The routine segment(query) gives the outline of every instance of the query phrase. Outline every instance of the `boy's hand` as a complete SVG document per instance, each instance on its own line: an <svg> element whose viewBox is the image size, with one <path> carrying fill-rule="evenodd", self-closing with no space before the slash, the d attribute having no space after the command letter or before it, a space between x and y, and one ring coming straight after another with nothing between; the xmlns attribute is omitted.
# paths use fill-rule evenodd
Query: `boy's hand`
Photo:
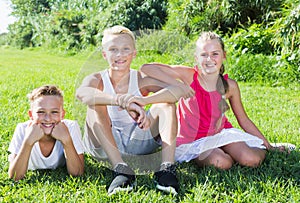
<svg viewBox="0 0 300 203"><path fill-rule="evenodd" d="M66 125L62 122L58 122L54 127L52 131L52 132L51 136L57 140L61 141L63 143L61 144L66 144L69 140L70 142L70 134L68 129Z"/></svg>
<svg viewBox="0 0 300 203"><path fill-rule="evenodd" d="M146 105L145 104L142 97L135 96L130 94L125 94L121 95L117 95L117 102L122 109L126 109L129 114L138 124L140 128L145 130L149 128L151 123L149 118L146 115L146 113L142 106Z"/></svg>
<svg viewBox="0 0 300 203"><path fill-rule="evenodd" d="M32 121L32 123L31 121L27 127L26 126L25 133L25 138L26 142L30 145L32 145L36 142L40 140L44 135L43 129L41 128L40 124L37 123Z"/></svg>
<svg viewBox="0 0 300 203"><path fill-rule="evenodd" d="M130 102L131 98L135 97L133 96L135 95L128 94L124 94L120 95L117 95L117 104L121 107L119 108L126 109L130 104L129 100Z"/></svg>
<svg viewBox="0 0 300 203"><path fill-rule="evenodd" d="M129 114L138 124L140 128L145 130L149 128L151 123L149 119L146 115L146 113L143 108L138 105L134 103L130 103L128 107L126 109Z"/></svg>

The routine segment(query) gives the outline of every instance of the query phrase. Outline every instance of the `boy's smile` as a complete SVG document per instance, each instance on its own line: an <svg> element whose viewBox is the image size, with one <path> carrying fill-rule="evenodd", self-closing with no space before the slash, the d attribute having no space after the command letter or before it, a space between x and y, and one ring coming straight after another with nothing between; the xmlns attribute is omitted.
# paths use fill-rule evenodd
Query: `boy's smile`
<svg viewBox="0 0 300 203"><path fill-rule="evenodd" d="M136 52L132 38L129 35L125 34L121 34L119 35L113 35L109 36L107 43L103 46L103 53L102 51L103 56L108 62L111 68L115 70L128 69L129 69L133 58L136 56Z"/></svg>
<svg viewBox="0 0 300 203"><path fill-rule="evenodd" d="M61 98L57 96L53 96L49 95L47 96L43 96L38 98L31 104L31 108L28 112L31 119L32 120L39 124L41 124L41 127L46 135L47 135L51 134L53 127L59 122L63 119L65 113L63 109L63 103Z"/></svg>

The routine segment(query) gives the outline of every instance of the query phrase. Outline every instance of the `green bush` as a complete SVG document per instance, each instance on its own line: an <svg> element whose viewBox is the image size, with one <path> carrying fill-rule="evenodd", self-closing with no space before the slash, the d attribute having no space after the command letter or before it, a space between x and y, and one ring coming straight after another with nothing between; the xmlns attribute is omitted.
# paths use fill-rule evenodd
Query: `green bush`
<svg viewBox="0 0 300 203"><path fill-rule="evenodd" d="M148 31L143 31L139 33L137 33L138 35L137 45L139 50L151 50L161 54L166 53L173 53L183 49L190 40L189 39L189 38L179 33L169 31L157 30L146 30Z"/></svg>
<svg viewBox="0 0 300 203"><path fill-rule="evenodd" d="M240 0L236 1L230 0L205 0L201 1L195 0L170 0L168 10L168 20L166 26L169 29L176 29L181 32L185 32L188 35L193 35L205 30L218 30L224 33L230 33L240 27L247 27L253 23L263 24L274 21L275 18L279 16L283 1L285 0L272 1L274 0Z"/></svg>
<svg viewBox="0 0 300 203"><path fill-rule="evenodd" d="M32 39L32 38L34 34L33 31L33 26L27 19L23 18L8 27L9 31L8 40L9 40L9 44L18 48L22 49L26 47L32 47L36 45Z"/></svg>
<svg viewBox="0 0 300 203"><path fill-rule="evenodd" d="M257 54L253 55L253 54L246 53L241 55L229 55L227 58L227 63L225 68L227 72L230 76L238 81L250 82L268 84L274 86L286 86L293 82L297 82L297 76L294 72L293 67L287 63L287 61L283 59L278 56L268 56L261 54Z"/></svg>
<svg viewBox="0 0 300 203"><path fill-rule="evenodd" d="M1 33L0 36L0 46L5 45L7 45L7 33Z"/></svg>
<svg viewBox="0 0 300 203"><path fill-rule="evenodd" d="M174 32L162 30L148 30L143 32L138 33L137 42L137 46L138 52L149 55L148 57L160 55L163 57L158 57L159 60L154 61L165 63L178 64L190 65L191 67L194 63L195 41L190 39L181 33ZM162 60L160 59L165 57L169 59L160 61Z"/></svg>
<svg viewBox="0 0 300 203"><path fill-rule="evenodd" d="M126 0L124 1L118 1L114 6L111 17L108 20L108 24L113 25L120 24L125 26L134 31L141 29L158 29L162 27L166 20L167 14L167 1L165 0Z"/></svg>
<svg viewBox="0 0 300 203"><path fill-rule="evenodd" d="M291 2L290 4L286 4L282 14L282 17L277 19L274 23L269 23L268 27L261 24L252 24L249 28L239 29L231 36L227 36L226 41L231 53L234 53L234 57L237 61L233 67L238 68L233 71L238 79L246 82L247 78L251 81L267 81L274 85L286 85L283 83L296 82L300 82L300 6L299 2ZM253 55L258 54L257 57ZM251 67L247 68L250 64ZM261 62L255 61L260 60Z"/></svg>
<svg viewBox="0 0 300 203"><path fill-rule="evenodd" d="M24 3L24 0L13 0L15 10L14 13L20 20L14 23L10 28L10 44L18 47L39 46L53 47L72 52L89 48L91 46L95 46L99 45L99 39L103 30L108 27L118 24L124 25L132 30L149 29L160 28L165 23L167 15L167 0L150 0L144 1L140 0L136 1L130 0L123 1L119 0L108 0L102 1L92 0L84 1L80 0L70 1L55 1L51 0L39 1L30 0L27 7Z"/></svg>
<svg viewBox="0 0 300 203"><path fill-rule="evenodd" d="M227 37L227 39L226 43L230 45L235 51L237 51L242 54L246 53L257 54L261 54L270 55L274 53L275 49L272 45L271 41L274 37L274 33L272 33L270 29L266 29L260 24L252 24L249 28L239 29L229 37Z"/></svg>
<svg viewBox="0 0 300 203"><path fill-rule="evenodd" d="M300 75L299 71L300 63L300 1L298 0L285 6L288 7L284 10L284 14L282 18L276 19L276 20L270 29L275 34L271 42L276 49L277 54L282 56L282 58L286 60L290 65L294 67L294 70L297 75L299 82Z"/></svg>

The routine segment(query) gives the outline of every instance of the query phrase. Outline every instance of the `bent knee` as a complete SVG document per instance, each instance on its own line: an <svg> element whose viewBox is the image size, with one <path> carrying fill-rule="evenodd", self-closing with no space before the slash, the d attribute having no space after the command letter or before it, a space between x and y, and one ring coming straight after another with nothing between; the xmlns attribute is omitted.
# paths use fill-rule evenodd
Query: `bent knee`
<svg viewBox="0 0 300 203"><path fill-rule="evenodd" d="M172 103L156 103L158 104L153 104L151 108L151 113L152 111L153 115L175 115L176 113L176 105Z"/></svg>
<svg viewBox="0 0 300 203"><path fill-rule="evenodd" d="M231 168L234 162L231 157L224 157L221 159L216 160L211 164L217 168L224 170L227 170Z"/></svg>
<svg viewBox="0 0 300 203"><path fill-rule="evenodd" d="M158 104L153 104L153 108L155 108L167 110L175 110L176 109L176 105L173 103L156 103Z"/></svg>
<svg viewBox="0 0 300 203"><path fill-rule="evenodd" d="M219 155L214 154L213 156L207 157L207 158L202 160L198 159L196 159L196 163L200 166L202 167L205 166L212 166L219 169L226 170L230 169L233 165L234 164L234 160L227 154Z"/></svg>
<svg viewBox="0 0 300 203"><path fill-rule="evenodd" d="M252 167L254 168L260 166L263 161L265 158L265 153L257 153L255 154L249 155L242 157L244 158L240 160L239 163L244 166Z"/></svg>

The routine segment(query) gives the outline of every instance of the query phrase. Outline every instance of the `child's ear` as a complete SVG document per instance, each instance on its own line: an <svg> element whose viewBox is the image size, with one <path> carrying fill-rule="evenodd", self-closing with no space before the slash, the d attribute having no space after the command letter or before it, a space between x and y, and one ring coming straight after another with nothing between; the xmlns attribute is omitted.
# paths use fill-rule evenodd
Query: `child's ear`
<svg viewBox="0 0 300 203"><path fill-rule="evenodd" d="M198 57L196 53L195 52L194 57L195 62L199 63L198 62Z"/></svg>
<svg viewBox="0 0 300 203"><path fill-rule="evenodd" d="M28 109L28 114L31 120L33 120L32 112L31 108L29 111Z"/></svg>
<svg viewBox="0 0 300 203"><path fill-rule="evenodd" d="M106 52L104 51L102 51L102 55L105 60L107 59L106 54Z"/></svg>
<svg viewBox="0 0 300 203"><path fill-rule="evenodd" d="M135 58L137 54L137 50L134 50L133 53L133 58Z"/></svg>
<svg viewBox="0 0 300 203"><path fill-rule="evenodd" d="M62 119L64 119L65 115L65 113L66 113L64 109L63 109L62 113L62 117L61 115Z"/></svg>

